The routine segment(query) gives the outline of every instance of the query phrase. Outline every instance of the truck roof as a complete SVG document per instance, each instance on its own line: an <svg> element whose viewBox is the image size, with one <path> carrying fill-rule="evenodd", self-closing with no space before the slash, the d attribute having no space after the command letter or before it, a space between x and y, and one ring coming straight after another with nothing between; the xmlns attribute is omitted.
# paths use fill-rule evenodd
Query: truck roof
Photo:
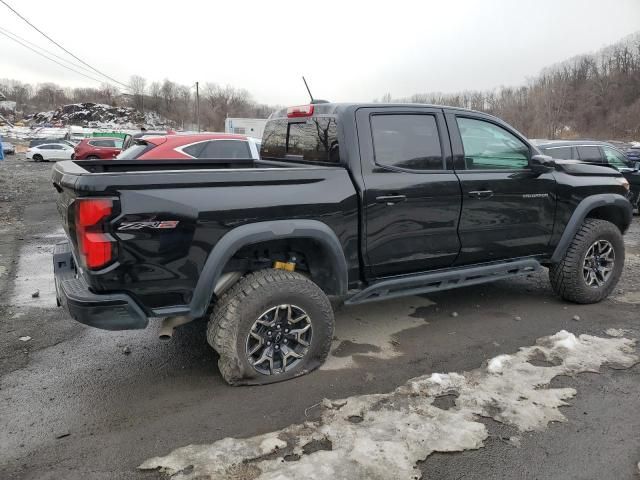
<svg viewBox="0 0 640 480"><path fill-rule="evenodd" d="M490 114L484 112L458 107L442 105L411 103L359 103L355 102L337 103L327 102L329 103L313 103L314 115L336 115L344 111L360 108L381 108L418 107L454 110L480 114L497 118ZM288 108L283 108L271 114L269 119L283 118L287 118L287 114Z"/></svg>

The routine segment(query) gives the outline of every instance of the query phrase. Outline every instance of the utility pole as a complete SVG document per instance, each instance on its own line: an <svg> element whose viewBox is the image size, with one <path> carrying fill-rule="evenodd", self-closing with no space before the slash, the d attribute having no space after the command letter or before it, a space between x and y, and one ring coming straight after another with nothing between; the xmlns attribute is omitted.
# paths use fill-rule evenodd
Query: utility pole
<svg viewBox="0 0 640 480"><path fill-rule="evenodd" d="M196 85L196 112L197 128L197 132L200 133L200 110L199 89L199 82L196 82L195 87Z"/></svg>

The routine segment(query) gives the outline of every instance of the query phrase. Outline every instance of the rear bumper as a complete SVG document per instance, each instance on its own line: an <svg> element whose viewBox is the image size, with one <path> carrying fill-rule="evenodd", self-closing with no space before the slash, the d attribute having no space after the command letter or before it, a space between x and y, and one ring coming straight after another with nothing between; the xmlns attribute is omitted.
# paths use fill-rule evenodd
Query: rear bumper
<svg viewBox="0 0 640 480"><path fill-rule="evenodd" d="M71 250L68 242L63 242L56 245L53 254L55 284L58 304L66 308L72 317L79 322L94 327L107 330L145 329L148 323L147 316L140 306L128 295L123 293L101 294L96 294L90 291L86 282L82 276L77 274Z"/></svg>

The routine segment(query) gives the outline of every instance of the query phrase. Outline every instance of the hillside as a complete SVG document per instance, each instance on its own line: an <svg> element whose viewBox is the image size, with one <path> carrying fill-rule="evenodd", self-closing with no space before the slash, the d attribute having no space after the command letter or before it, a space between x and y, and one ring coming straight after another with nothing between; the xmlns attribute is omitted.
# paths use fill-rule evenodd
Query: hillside
<svg viewBox="0 0 640 480"><path fill-rule="evenodd" d="M162 118L155 112L147 112L143 113L131 107L115 107L105 104L87 102L65 105L53 111L41 112L25 117L24 121L36 126L79 126L103 128L136 128L142 125L150 127L162 127L170 125L169 121Z"/></svg>

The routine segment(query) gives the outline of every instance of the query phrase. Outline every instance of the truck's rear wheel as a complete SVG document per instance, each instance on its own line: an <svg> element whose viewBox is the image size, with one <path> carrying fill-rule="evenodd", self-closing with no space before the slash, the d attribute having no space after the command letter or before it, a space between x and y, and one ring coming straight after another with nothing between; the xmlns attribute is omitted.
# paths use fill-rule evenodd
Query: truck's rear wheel
<svg viewBox="0 0 640 480"><path fill-rule="evenodd" d="M577 303L585 304L599 302L609 295L618 282L623 269L625 254L623 237L619 229L612 223L604 220L594 219L587 219L574 238L561 262L551 266L549 273L551 284L556 294L567 300Z"/></svg>
<svg viewBox="0 0 640 480"><path fill-rule="evenodd" d="M219 299L210 318L207 331L207 340L220 356L218 364L223 377L231 385L274 383L305 374L319 367L327 357L333 336L334 318L329 299L319 287L306 277L298 273L268 269L251 273L242 278Z"/></svg>

